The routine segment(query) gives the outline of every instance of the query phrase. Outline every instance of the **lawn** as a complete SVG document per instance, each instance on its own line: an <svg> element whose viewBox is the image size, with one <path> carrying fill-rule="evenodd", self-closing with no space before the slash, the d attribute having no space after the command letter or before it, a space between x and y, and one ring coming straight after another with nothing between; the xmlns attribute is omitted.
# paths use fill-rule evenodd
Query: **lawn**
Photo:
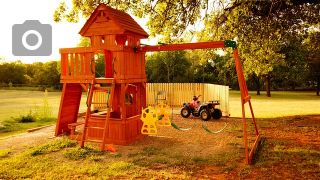
<svg viewBox="0 0 320 180"><path fill-rule="evenodd" d="M267 118L287 116L319 114L320 110L320 96L315 96L315 92L302 92L298 91L294 92L288 91L272 91L272 97L266 97L265 92L261 92L260 96L255 95L253 91L248 93L252 96L252 103L255 115L258 118ZM8 90L0 90L0 122L12 116L17 116L20 114L28 113L29 110L34 108L35 104L39 106L42 102L44 97L44 92L38 91L30 91ZM231 117L241 117L241 112L240 91L230 91L230 95L229 104ZM57 117L60 104L61 92L48 92L48 101L53 110L53 117ZM87 94L83 93L79 112L85 112L86 107L85 103ZM249 106L245 105L247 117L250 117Z"/></svg>
<svg viewBox="0 0 320 180"><path fill-rule="evenodd" d="M0 112L1 116L0 118L0 122L7 118L14 117L19 116L17 115L27 114L30 110L34 109L35 105L39 106L42 104L45 93L41 91L33 91L13 90L0 90ZM48 102L49 104L52 108L53 112L52 116L57 117L60 104L61 92L48 92ZM80 112L84 112L86 107L85 104L85 92L82 99L80 108Z"/></svg>
<svg viewBox="0 0 320 180"><path fill-rule="evenodd" d="M206 122L206 126L213 128L217 125L224 126L225 119L203 122L199 119L192 121L185 120L189 128L195 123L196 127L189 131L178 131L171 127L158 127L158 135L148 136L127 146L114 146L119 151L115 153L107 152L98 152L99 144L91 143L86 143L84 148L80 148L76 142L68 140L66 136L52 138L54 126L48 127L36 132L18 135L0 140L0 179L39 179L45 177L49 179L149 179L281 179L320 179L320 155L319 148L320 140L319 136L320 116L298 116L309 114L319 114L320 97L315 96L313 92L280 92L272 92L272 98L267 98L264 93L258 97L251 91L253 108L257 118L257 124L262 138L258 150L254 158L253 164L249 166L244 163L244 155L242 119L233 117L228 119L228 127L219 134L211 134L202 129L201 124ZM31 91L0 91L1 104L0 111L8 117L15 116L34 108L34 103L41 105L45 92ZM230 104L231 116L241 116L240 93L236 91L230 91ZM48 100L53 109L55 117L58 111L61 93L55 92L48 92ZM254 127L251 120L247 119L249 147L253 142ZM85 108L85 98L82 98L81 111ZM283 117L283 116L297 115L292 117Z"/></svg>
<svg viewBox="0 0 320 180"><path fill-rule="evenodd" d="M28 122L18 122L26 118L31 118L37 111L39 114L39 110L43 105L45 98L45 92L37 91L13 90L0 90L0 111L1 115L0 120L0 138L26 132L27 129L29 129L55 124L57 118L60 102L61 92L48 92L47 97L47 103L51 108L52 112L51 117L47 117L43 119L38 119L37 121L34 117L31 123L29 119ZM86 98L82 98L81 106L80 111L84 112L86 107L85 102Z"/></svg>
<svg viewBox="0 0 320 180"><path fill-rule="evenodd" d="M316 96L315 92L307 91L309 92L299 91L272 91L271 93L272 97L266 97L266 93L263 91L260 95L256 95L256 92L252 91L248 93L252 96L251 100L255 116L255 117L260 118L270 118L286 116L302 115L306 115L319 114L320 112L320 96ZM240 117L242 116L240 96L240 91L230 91L230 96L229 101L230 111L231 117ZM246 107L246 117L251 117L249 105L246 104L245 109Z"/></svg>
<svg viewBox="0 0 320 180"><path fill-rule="evenodd" d="M258 125L262 139L252 165L245 165L244 160L242 122L241 118L230 118L227 129L219 134L209 134L199 126L187 132L178 131L173 128L159 127L158 135L148 136L127 146L114 146L119 152L98 152L99 144L86 143L84 148L80 148L77 142L69 140L65 137L47 138L52 136L53 127L46 128L45 132L35 132L0 141L0 179L40 179L44 178L49 179L282 179L320 179L320 163L319 138L320 116L297 116L288 118L259 119ZM248 124L248 134L250 138L254 129L249 119ZM213 124L217 121L209 121ZM194 123L189 121L190 125ZM253 139L249 138L249 142Z"/></svg>

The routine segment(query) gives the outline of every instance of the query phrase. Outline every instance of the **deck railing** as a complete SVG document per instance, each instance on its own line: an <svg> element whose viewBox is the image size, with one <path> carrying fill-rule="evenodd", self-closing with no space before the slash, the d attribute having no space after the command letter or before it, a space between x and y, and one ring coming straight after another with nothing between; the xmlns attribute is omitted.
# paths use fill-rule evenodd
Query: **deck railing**
<svg viewBox="0 0 320 180"><path fill-rule="evenodd" d="M61 56L61 76L62 76L61 80L70 80L85 79L94 77L95 67L94 63L96 62L89 60L93 58L93 53L62 53Z"/></svg>

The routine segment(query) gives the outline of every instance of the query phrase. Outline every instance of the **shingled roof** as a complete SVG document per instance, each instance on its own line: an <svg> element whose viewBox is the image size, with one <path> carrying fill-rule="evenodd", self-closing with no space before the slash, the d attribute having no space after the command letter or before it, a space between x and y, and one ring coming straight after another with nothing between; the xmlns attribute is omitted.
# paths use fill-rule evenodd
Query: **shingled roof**
<svg viewBox="0 0 320 180"><path fill-rule="evenodd" d="M124 12L110 7L111 6L107 6L104 4L100 4L95 10L82 28L79 33L82 36L91 37L89 36L95 35L118 34L134 34L139 36L142 38L148 38L149 36L147 32L128 14Z"/></svg>

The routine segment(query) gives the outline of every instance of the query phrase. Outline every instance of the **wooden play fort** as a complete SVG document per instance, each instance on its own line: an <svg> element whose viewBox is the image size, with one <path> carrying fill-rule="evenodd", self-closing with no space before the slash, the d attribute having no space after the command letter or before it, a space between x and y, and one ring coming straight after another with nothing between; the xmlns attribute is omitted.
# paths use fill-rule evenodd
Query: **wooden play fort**
<svg viewBox="0 0 320 180"><path fill-rule="evenodd" d="M74 135L75 126L84 125L80 140L82 148L85 142L94 142L101 143L101 150L105 150L105 144L127 145L136 141L146 136L141 131L143 124L141 117L142 110L146 108L146 89L145 52L164 51L232 47L234 54L241 93L245 146L246 162L250 163L260 137L254 117L249 95L244 78L236 44L234 41L223 41L179 44L148 46L141 46L139 41L149 36L130 15L122 11L114 9L101 3L95 10L80 31L79 35L91 38L91 47L64 48L60 49L61 59L61 78L60 82L63 83L63 88L55 133L55 137L64 132L71 132L71 136ZM245 111L244 106L248 101L257 135L255 142L249 154L247 139ZM95 54L104 54L105 60L105 77L100 77L96 76L95 67ZM84 89L87 93L87 99L86 101L87 109L84 122L77 122L81 96ZM105 113L94 114L91 110L91 106L97 104L106 104L108 108ZM105 102L95 102L92 95L96 92L102 92L107 94Z"/></svg>

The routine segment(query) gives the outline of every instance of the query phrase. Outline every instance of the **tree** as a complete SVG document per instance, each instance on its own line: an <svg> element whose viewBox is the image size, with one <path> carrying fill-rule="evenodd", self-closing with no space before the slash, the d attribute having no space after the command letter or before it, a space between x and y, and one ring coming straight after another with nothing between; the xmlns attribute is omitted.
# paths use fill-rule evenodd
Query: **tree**
<svg viewBox="0 0 320 180"><path fill-rule="evenodd" d="M319 96L320 88L320 32L312 32L308 37L305 42L307 49L309 64L310 68L309 69L313 77L316 77L317 85L316 95Z"/></svg>
<svg viewBox="0 0 320 180"><path fill-rule="evenodd" d="M24 84L26 81L25 76L24 76L26 72L26 68L22 62L21 61L9 62L11 63L7 62L3 61L4 62L0 62L0 82L3 82L7 84L11 82L11 83L16 84Z"/></svg>
<svg viewBox="0 0 320 180"><path fill-rule="evenodd" d="M279 79L278 81L283 83L283 85L288 86L286 85L292 86L293 90L298 85L306 84L306 82L308 82L307 76L308 78L308 58L306 55L307 53L305 45L303 42L304 40L304 36L300 35L288 40L287 41L286 43L282 44L280 53L285 55L285 60L284 64L274 69L275 78Z"/></svg>
<svg viewBox="0 0 320 180"><path fill-rule="evenodd" d="M91 39L87 37L82 37L81 36L80 41L77 45L77 47L90 47L91 45Z"/></svg>
<svg viewBox="0 0 320 180"><path fill-rule="evenodd" d="M34 78L34 82L38 84L45 85L59 85L60 83L60 78L61 74L59 72L57 68L58 66L58 61L48 61L50 62L42 63L34 63L37 67L35 71Z"/></svg>
<svg viewBox="0 0 320 180"><path fill-rule="evenodd" d="M286 41L291 39L297 35L307 32L309 27L315 24L319 23L319 11L317 10L319 7L318 1L286 1L282 0L278 1L273 0L261 1L255 1L239 0L237 1L233 1L230 6L226 7L223 12L219 11L213 11L205 29L198 33L199 40L220 40L229 39L238 41L241 59L243 59L244 71L246 77L252 76L254 73L256 77L264 76L265 78L267 91L267 96L271 96L270 91L270 79L274 76L273 73L274 69L285 64L285 56L281 52L281 47Z"/></svg>
<svg viewBox="0 0 320 180"><path fill-rule="evenodd" d="M161 83L166 82L173 83L186 82L188 69L190 68L191 64L186 57L186 51L176 51L172 52L157 52L153 53L150 55L146 55L146 71L148 79L148 82L154 82Z"/></svg>
<svg viewBox="0 0 320 180"><path fill-rule="evenodd" d="M151 35L152 36L159 34L163 35L167 37L180 37L189 25L194 25L196 21L204 17L201 13L201 9L208 11L209 6L208 1L204 0L186 1L171 0L165 1L161 1L135 0L136 1L124 0L79 0L77 1L73 1L72 9L71 7L70 11L65 2L61 2L54 12L54 21L59 23L62 19L66 19L69 22L78 22L80 14L83 18L88 18L98 5L99 3L103 3L107 5L117 9L122 10L140 18L149 17L149 21L147 23L148 28Z"/></svg>
<svg viewBox="0 0 320 180"><path fill-rule="evenodd" d="M162 35L165 43L170 43L181 42L181 35L188 30L192 33L195 32L187 27L197 24L205 24L202 30L197 33L198 41L225 40L236 40L239 45L240 55L244 65L246 67L244 71L246 77L255 76L258 78L257 85L258 87L260 78L264 75L267 87L267 96L271 96L270 91L270 81L274 74L274 69L285 64L285 57L281 52L281 45L286 41L302 33L307 33L310 26L320 23L319 8L319 0L267 0L263 1L237 0L226 1L216 0L209 1L205 0L182 1L174 0L161 1L159 0L155 1L137 0L133 1L125 0L78 0L74 2L70 11L64 2L55 10L54 19L57 23L63 19L65 19L70 22L77 22L80 14L87 19L99 3L104 3L113 7L130 13L136 16L149 18L147 25L151 36Z"/></svg>

